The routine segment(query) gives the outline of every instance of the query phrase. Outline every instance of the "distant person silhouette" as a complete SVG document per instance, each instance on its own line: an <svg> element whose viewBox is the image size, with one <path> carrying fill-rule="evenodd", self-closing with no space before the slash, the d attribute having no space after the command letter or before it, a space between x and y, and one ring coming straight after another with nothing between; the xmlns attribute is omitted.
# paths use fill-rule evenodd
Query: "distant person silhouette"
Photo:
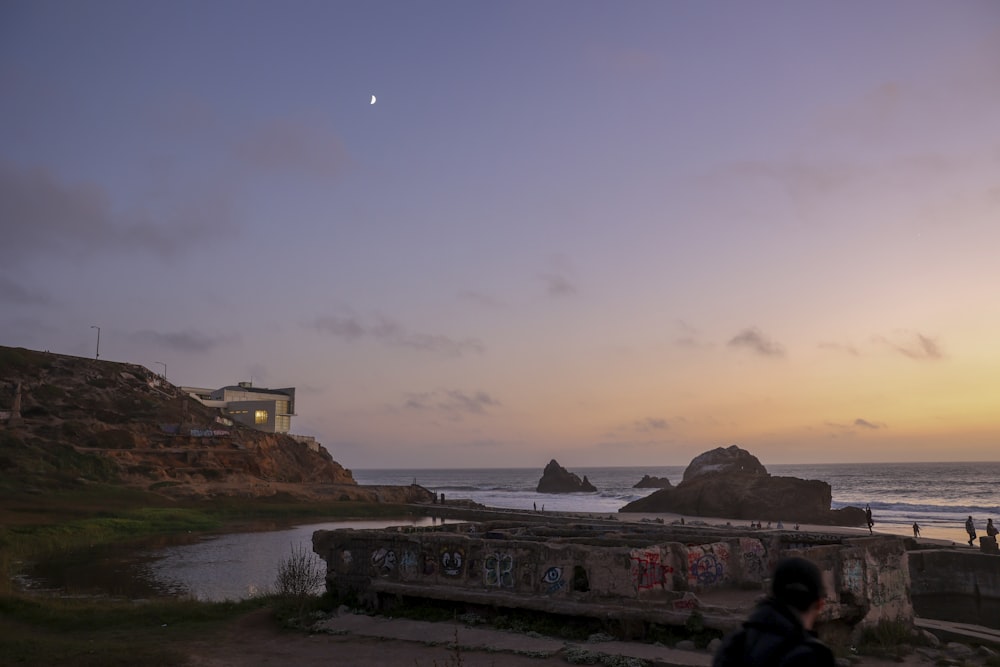
<svg viewBox="0 0 1000 667"><path fill-rule="evenodd" d="M986 532L988 536L996 538L996 537L1000 531L994 526L992 518L989 518L987 524L986 528Z"/></svg>
<svg viewBox="0 0 1000 667"><path fill-rule="evenodd" d="M866 504L865 512L866 516L867 525L871 534L873 534L873 527L874 523L872 515L872 511L870 505Z"/></svg>
<svg viewBox="0 0 1000 667"><path fill-rule="evenodd" d="M968 543L971 548L976 538L976 532L972 516L970 515L965 523L965 527L969 538Z"/></svg>
<svg viewBox="0 0 1000 667"><path fill-rule="evenodd" d="M913 531L914 538L919 538L920 536L920 528L917 522L914 522L912 527Z"/></svg>

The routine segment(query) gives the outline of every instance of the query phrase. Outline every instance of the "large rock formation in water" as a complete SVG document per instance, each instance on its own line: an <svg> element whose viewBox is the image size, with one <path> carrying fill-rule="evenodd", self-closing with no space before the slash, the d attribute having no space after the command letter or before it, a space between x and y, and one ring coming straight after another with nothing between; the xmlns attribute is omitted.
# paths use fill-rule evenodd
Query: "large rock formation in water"
<svg viewBox="0 0 1000 667"><path fill-rule="evenodd" d="M688 481L700 476L724 473L733 474L768 475L766 468L760 463L759 459L746 450L734 445L727 448L720 447L703 453L694 458L684 472L682 481Z"/></svg>
<svg viewBox="0 0 1000 667"><path fill-rule="evenodd" d="M853 507L831 511L831 486L825 481L771 476L757 458L745 450L734 445L703 453L693 460L685 472L681 483L675 487L663 489L623 507L620 512L667 512L687 515L736 519L795 522L834 525L862 525L866 522L863 510Z"/></svg>
<svg viewBox="0 0 1000 667"><path fill-rule="evenodd" d="M542 477L537 486L537 492L542 493L594 492L598 490L589 481L585 475L581 481L579 476L566 470L554 459L545 467Z"/></svg>

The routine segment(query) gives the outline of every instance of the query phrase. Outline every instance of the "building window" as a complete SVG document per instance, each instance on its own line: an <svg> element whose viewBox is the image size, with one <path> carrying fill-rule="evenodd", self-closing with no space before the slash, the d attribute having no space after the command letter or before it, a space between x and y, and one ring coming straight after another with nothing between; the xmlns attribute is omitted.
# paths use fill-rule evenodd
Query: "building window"
<svg viewBox="0 0 1000 667"><path fill-rule="evenodd" d="M255 410L255 424L268 424L268 414L267 410Z"/></svg>
<svg viewBox="0 0 1000 667"><path fill-rule="evenodd" d="M290 430L290 417L286 416L279 416L281 415L275 417L275 432L286 433Z"/></svg>

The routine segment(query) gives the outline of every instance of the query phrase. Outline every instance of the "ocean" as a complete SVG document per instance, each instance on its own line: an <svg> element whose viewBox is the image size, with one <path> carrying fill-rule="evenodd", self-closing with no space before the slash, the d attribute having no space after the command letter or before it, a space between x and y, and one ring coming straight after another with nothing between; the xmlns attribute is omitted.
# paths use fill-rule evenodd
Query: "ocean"
<svg viewBox="0 0 1000 667"><path fill-rule="evenodd" d="M767 470L774 476L788 476L826 481L832 486L832 508L871 505L877 532L911 535L913 522L920 524L922 537L950 540L961 543L966 541L964 525L967 516L972 515L980 535L985 534L986 518L993 518L1000 528L1000 462L958 463L880 463L801 465L770 465ZM356 481L361 484L402 485L416 483L449 499L468 499L491 507L530 510L535 506L551 511L615 513L627 503L653 493L656 489L636 489L632 487L645 475L669 478L674 485L680 482L686 466L566 468L587 479L599 490L593 493L541 494L534 491L544 468L353 470Z"/></svg>

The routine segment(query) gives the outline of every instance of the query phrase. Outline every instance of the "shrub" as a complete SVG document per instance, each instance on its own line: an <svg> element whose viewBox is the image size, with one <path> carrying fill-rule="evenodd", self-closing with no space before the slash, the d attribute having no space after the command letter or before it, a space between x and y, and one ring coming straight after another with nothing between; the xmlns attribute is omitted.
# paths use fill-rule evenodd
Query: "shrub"
<svg viewBox="0 0 1000 667"><path fill-rule="evenodd" d="M279 563L275 586L275 593L282 597L301 600L316 594L325 581L325 568L321 565L318 557L301 545L291 545L291 555Z"/></svg>

